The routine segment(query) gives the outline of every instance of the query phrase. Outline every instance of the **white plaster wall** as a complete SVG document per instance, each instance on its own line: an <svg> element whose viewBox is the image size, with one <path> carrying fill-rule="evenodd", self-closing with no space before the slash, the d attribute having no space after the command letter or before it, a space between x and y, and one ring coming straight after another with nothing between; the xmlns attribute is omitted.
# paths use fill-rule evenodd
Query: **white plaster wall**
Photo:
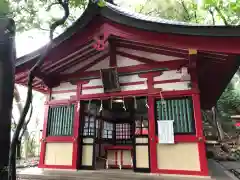
<svg viewBox="0 0 240 180"><path fill-rule="evenodd" d="M91 94L95 94L104 93L104 89L102 88L97 88L95 89L86 89L84 90L83 88L82 92L82 95Z"/></svg>
<svg viewBox="0 0 240 180"><path fill-rule="evenodd" d="M102 85L102 80L100 79L93 79L89 80L90 81L86 84L83 84L82 87L84 88L85 87L98 86L102 86L103 84Z"/></svg>
<svg viewBox="0 0 240 180"><path fill-rule="evenodd" d="M68 82L63 82L65 83L61 83L59 86L52 88L53 93L54 91L69 90L76 90L77 88L77 86L76 85L72 85L72 84Z"/></svg>
<svg viewBox="0 0 240 180"><path fill-rule="evenodd" d="M137 74L135 75L121 76L119 78L119 82L121 83L136 82L140 82L145 81L148 79L146 78L140 78Z"/></svg>
<svg viewBox="0 0 240 180"><path fill-rule="evenodd" d="M106 58L93 66L85 71L93 71L103 69L109 68L110 66L109 67L110 57L108 57Z"/></svg>
<svg viewBox="0 0 240 180"><path fill-rule="evenodd" d="M169 145L163 144L157 144L157 159L158 167L159 169L178 170L200 171L199 153L198 148L198 144L196 143L178 143L176 144Z"/></svg>
<svg viewBox="0 0 240 180"><path fill-rule="evenodd" d="M161 54L154 53L142 51L130 49L124 48L120 47L122 48L117 48L117 51L126 52L126 53L138 56L143 57L154 60L159 62L168 61L181 59L178 57L168 56Z"/></svg>
<svg viewBox="0 0 240 180"><path fill-rule="evenodd" d="M118 67L122 67L133 66L141 64L145 64L139 61L134 60L129 58L118 55L116 56L117 66Z"/></svg>
<svg viewBox="0 0 240 180"><path fill-rule="evenodd" d="M67 74L72 73L78 70L91 63L97 59L107 54L108 52L106 51L104 52L99 54L93 57L89 58L89 59L82 62L81 61L76 65L71 68L68 69L62 72L61 74Z"/></svg>
<svg viewBox="0 0 240 180"><path fill-rule="evenodd" d="M47 143L46 145L45 160L46 161L44 161L46 165L72 165L72 160L73 144L71 143Z"/></svg>
<svg viewBox="0 0 240 180"><path fill-rule="evenodd" d="M126 86L121 86L121 90L123 91L127 91L142 90L147 89L147 84L140 84L136 85L132 85Z"/></svg>
<svg viewBox="0 0 240 180"><path fill-rule="evenodd" d="M175 70L172 70L168 71L163 71L163 73L161 75L154 77L154 81L163 81L167 80L180 79L182 75L180 71Z"/></svg>
<svg viewBox="0 0 240 180"><path fill-rule="evenodd" d="M154 88L160 88L163 90L161 91L166 91L181 90L188 90L192 88L187 84L191 83L189 81L186 81L182 82L178 82L168 83L158 84L154 84Z"/></svg>

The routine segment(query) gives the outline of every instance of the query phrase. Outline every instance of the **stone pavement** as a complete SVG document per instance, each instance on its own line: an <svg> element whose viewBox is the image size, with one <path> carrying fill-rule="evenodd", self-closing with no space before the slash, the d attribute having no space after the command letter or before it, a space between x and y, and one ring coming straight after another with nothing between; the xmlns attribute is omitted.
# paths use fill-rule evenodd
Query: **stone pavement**
<svg viewBox="0 0 240 180"><path fill-rule="evenodd" d="M210 175L213 177L201 177L203 178L180 176L169 176L141 173L135 173L131 170L118 170L120 169L112 170L97 170L93 171L87 170L74 171L50 170L44 170L37 168L30 168L22 170L18 170L18 175L21 179L22 180L53 180L89 180L130 180L128 179L135 180L235 180L233 176L229 175L229 172L220 165L214 161L209 160L209 165Z"/></svg>
<svg viewBox="0 0 240 180"><path fill-rule="evenodd" d="M238 180L234 175L229 172L228 169L223 166L219 163L213 160L209 160L208 163L209 173L213 179L220 180Z"/></svg>
<svg viewBox="0 0 240 180"><path fill-rule="evenodd" d="M197 180L201 179L202 180L204 178L183 177L179 177L156 175L144 173L134 173L133 171L129 170L118 170L120 169L112 170L100 170L92 171L88 170L84 171L85 170L77 171L51 171L47 170L44 171L40 169L34 169L32 168L31 170L19 172L21 179L26 180L24 179L39 180L81 180L113 180L130 180L128 179L135 180L189 180ZM204 179L208 180L211 178L205 178Z"/></svg>

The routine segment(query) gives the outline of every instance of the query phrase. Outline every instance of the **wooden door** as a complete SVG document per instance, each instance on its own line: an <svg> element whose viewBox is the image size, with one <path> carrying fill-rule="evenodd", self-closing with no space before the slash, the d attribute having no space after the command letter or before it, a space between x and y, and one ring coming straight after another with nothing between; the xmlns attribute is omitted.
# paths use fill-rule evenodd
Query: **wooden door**
<svg viewBox="0 0 240 180"><path fill-rule="evenodd" d="M147 120L142 117L140 120L135 120L134 127L135 131L134 132L133 151L133 167L135 172L150 172L150 159L149 154L150 156L149 150L149 146L148 127L148 120ZM143 122L147 122L147 126L143 126Z"/></svg>
<svg viewBox="0 0 240 180"><path fill-rule="evenodd" d="M96 163L95 156L95 137L96 129L95 131L96 123L96 117L91 115L84 115L83 118L84 118L82 121L81 144L81 151L80 160L81 164L80 169L95 169L95 161Z"/></svg>

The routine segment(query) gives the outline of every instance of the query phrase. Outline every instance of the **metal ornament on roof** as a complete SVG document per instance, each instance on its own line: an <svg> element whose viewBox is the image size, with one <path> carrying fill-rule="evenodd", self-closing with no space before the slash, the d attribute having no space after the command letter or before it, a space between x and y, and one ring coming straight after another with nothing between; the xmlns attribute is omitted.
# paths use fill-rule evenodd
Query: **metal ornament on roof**
<svg viewBox="0 0 240 180"><path fill-rule="evenodd" d="M109 43L108 40L108 36L109 36L107 32L100 32L102 31L98 32L98 33L94 35L93 40L94 40L93 47L95 49L98 51L102 51L108 48Z"/></svg>

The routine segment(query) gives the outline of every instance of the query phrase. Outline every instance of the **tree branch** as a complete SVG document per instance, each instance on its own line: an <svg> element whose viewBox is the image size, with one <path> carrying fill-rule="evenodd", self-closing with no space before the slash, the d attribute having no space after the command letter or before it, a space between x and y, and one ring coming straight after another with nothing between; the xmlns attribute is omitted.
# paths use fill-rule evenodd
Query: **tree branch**
<svg viewBox="0 0 240 180"><path fill-rule="evenodd" d="M27 121L25 122L23 126L21 136L20 134L19 138L20 143L24 134L27 129L27 127L31 119L33 110L33 106L31 102L31 107L29 117Z"/></svg>
<svg viewBox="0 0 240 180"><path fill-rule="evenodd" d="M208 11L211 15L212 19L212 24L215 25L215 23L214 12L210 9L208 9Z"/></svg>
<svg viewBox="0 0 240 180"><path fill-rule="evenodd" d="M183 8L187 15L187 19L186 20L190 21L191 19L191 17L185 4L183 0L181 0L181 3Z"/></svg>
<svg viewBox="0 0 240 180"><path fill-rule="evenodd" d="M46 11L48 11L53 7L51 6L57 5L60 3L58 2L53 2L55 3L51 3L47 8Z"/></svg>
<svg viewBox="0 0 240 180"><path fill-rule="evenodd" d="M26 116L28 112L30 105L32 102L32 84L35 77L35 73L36 73L43 63L45 58L50 50L52 46L53 34L55 30L59 25L63 25L65 22L69 14L69 11L68 0L58 0L59 4L64 8L65 14L62 18L53 23L50 28L50 41L45 48L45 50L40 57L34 66L30 69L28 77L28 81L27 86L28 87L27 96L26 102L20 117L16 130L13 136L12 142L10 146L9 163L8 171L9 173L8 179L11 180L16 180L16 144L19 138L19 135L24 124Z"/></svg>
<svg viewBox="0 0 240 180"><path fill-rule="evenodd" d="M226 18L225 17L218 6L214 6L215 9L223 21L226 26L228 26L229 25Z"/></svg>

